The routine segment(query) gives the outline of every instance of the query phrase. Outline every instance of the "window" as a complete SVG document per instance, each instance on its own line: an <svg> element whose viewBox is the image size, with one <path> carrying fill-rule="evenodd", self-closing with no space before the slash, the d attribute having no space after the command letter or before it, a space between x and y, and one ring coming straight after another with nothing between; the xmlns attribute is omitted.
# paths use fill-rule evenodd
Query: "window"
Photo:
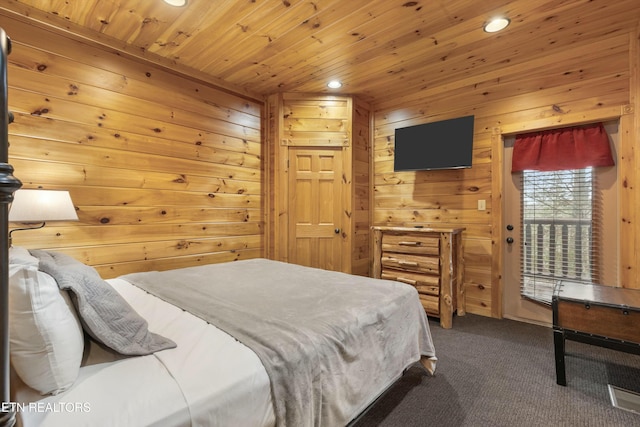
<svg viewBox="0 0 640 427"><path fill-rule="evenodd" d="M592 167L581 169L550 171L538 171L526 170L522 172L521 263L521 292L523 296L541 302L550 304L554 286L558 280L569 280L581 282L600 282L600 264L599 253L602 225L602 206L600 194L597 187L597 175Z"/></svg>
<svg viewBox="0 0 640 427"><path fill-rule="evenodd" d="M554 286L560 280L569 280L581 282L600 282L601 250L601 236L603 227L602 200L597 187L597 170L614 165L608 134L602 122L580 126L561 128L516 135L512 159L512 173L521 172L522 181L521 216L521 294L526 297L550 304Z"/></svg>

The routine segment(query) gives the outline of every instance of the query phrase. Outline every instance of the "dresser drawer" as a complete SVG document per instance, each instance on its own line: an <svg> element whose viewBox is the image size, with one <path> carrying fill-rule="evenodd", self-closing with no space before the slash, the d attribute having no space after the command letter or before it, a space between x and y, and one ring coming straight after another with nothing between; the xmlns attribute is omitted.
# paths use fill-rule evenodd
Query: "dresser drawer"
<svg viewBox="0 0 640 427"><path fill-rule="evenodd" d="M384 234L382 237L382 251L413 254L418 254L438 256L439 254L439 238L435 236L429 236L413 234L405 234L401 235L395 234Z"/></svg>
<svg viewBox="0 0 640 427"><path fill-rule="evenodd" d="M414 273L406 271L389 269L382 269L381 279L398 281L404 283L412 285L417 289L419 293L430 295L438 296L440 289L440 281L439 276L426 274Z"/></svg>
<svg viewBox="0 0 640 427"><path fill-rule="evenodd" d="M421 303L427 314L436 316L440 316L440 309L439 304L440 300L438 296L433 296L420 294L419 297Z"/></svg>
<svg viewBox="0 0 640 427"><path fill-rule="evenodd" d="M383 253L381 260L382 269L399 269L411 272L427 273L435 275L440 275L439 262L439 257L433 257L407 254L389 253Z"/></svg>

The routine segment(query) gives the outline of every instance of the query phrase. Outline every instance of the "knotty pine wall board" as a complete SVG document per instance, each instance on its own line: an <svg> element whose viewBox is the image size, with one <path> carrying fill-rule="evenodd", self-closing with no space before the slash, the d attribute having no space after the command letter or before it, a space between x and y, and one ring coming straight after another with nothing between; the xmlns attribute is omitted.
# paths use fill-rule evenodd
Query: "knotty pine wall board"
<svg viewBox="0 0 640 427"><path fill-rule="evenodd" d="M371 193L370 189L371 163L372 152L371 147L371 106L360 98L354 98L353 103L351 140L353 165L352 174L353 189L352 212L353 219L351 232L353 236L352 242L352 273L367 276L371 275L372 256L371 251Z"/></svg>
<svg viewBox="0 0 640 427"><path fill-rule="evenodd" d="M2 22L13 43L13 52L9 59L9 107L15 114L15 121L10 127L10 160L25 188L66 189L70 192L79 217L79 222L48 223L44 229L15 233L14 245L63 251L93 266L106 278L135 271L172 268L261 256L264 252L262 199L264 190L262 169L261 102L220 90L203 83L70 37L38 28L27 29L26 24L16 21Z"/></svg>

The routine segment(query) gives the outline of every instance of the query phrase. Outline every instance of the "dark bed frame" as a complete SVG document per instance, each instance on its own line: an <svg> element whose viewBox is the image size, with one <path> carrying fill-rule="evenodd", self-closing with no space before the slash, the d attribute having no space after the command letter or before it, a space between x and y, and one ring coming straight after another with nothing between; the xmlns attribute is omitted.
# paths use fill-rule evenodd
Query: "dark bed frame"
<svg viewBox="0 0 640 427"><path fill-rule="evenodd" d="M1 239L0 250L0 375L1 382L0 397L0 427L12 427L16 421L15 412L11 410L10 387L9 375L10 371L8 297L8 255L9 249L8 232L8 214L9 206L13 199L14 192L22 186L21 182L13 176L13 167L8 164L8 126L13 120L13 115L8 109L7 57L11 50L11 42L4 30L0 27L0 89L1 93L0 118L0 232Z"/></svg>

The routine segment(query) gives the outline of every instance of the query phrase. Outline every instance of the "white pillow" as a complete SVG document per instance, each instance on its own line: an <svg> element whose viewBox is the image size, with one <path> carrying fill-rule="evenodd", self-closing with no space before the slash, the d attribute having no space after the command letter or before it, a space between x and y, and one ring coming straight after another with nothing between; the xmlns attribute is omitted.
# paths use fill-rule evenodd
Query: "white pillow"
<svg viewBox="0 0 640 427"><path fill-rule="evenodd" d="M57 394L73 385L78 375L84 348L84 340L82 328L69 297L68 293L60 290L55 280L49 275L38 270L38 260L22 247L11 247L9 254L9 326L11 363L25 384L43 394Z"/></svg>

